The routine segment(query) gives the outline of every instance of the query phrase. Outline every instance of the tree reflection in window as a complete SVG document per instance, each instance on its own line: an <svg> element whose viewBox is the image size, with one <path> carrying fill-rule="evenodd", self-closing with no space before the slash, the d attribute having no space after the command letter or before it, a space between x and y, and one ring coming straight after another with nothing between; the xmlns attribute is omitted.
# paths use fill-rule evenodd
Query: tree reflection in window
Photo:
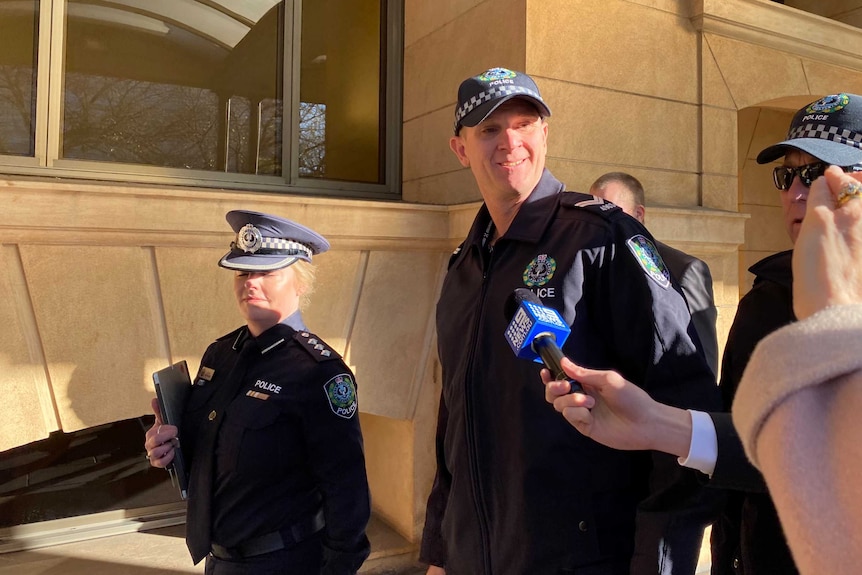
<svg viewBox="0 0 862 575"><path fill-rule="evenodd" d="M0 64L0 101L4 102L0 110L0 155L8 154L28 156L34 155L35 147L35 99L33 95L35 88L35 69L30 67L6 65Z"/></svg>
<svg viewBox="0 0 862 575"><path fill-rule="evenodd" d="M64 157L170 167L211 170L217 168L217 119L218 98L209 90L192 87L68 72L65 79L65 117L63 137Z"/></svg>
<svg viewBox="0 0 862 575"><path fill-rule="evenodd" d="M299 110L299 166L298 170L301 177L322 178L326 176L326 105L313 103L301 102Z"/></svg>

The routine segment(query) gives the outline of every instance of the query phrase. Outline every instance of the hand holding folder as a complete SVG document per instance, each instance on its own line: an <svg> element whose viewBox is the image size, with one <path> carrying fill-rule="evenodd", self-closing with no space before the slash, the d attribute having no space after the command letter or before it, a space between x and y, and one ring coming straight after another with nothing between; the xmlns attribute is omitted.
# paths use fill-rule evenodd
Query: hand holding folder
<svg viewBox="0 0 862 575"><path fill-rule="evenodd" d="M180 427L181 419L185 403L191 390L191 382L186 361L180 361L166 368L157 371L152 374L162 420L166 424ZM187 499L188 483L188 472L178 436L174 441L174 457L167 469L171 475L171 482L178 487L182 499Z"/></svg>

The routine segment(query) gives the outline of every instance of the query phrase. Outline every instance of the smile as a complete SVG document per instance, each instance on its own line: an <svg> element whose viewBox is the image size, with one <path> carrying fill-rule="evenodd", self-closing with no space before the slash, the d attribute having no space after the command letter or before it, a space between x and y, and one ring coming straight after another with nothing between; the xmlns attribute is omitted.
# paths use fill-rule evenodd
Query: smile
<svg viewBox="0 0 862 575"><path fill-rule="evenodd" d="M503 167L515 167L525 162L527 158L519 160L507 162L502 162L499 164Z"/></svg>

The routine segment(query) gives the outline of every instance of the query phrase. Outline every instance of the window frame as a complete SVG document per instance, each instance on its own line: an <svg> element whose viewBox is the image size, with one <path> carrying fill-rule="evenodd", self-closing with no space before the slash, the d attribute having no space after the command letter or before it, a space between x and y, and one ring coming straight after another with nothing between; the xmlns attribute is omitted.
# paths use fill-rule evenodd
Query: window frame
<svg viewBox="0 0 862 575"><path fill-rule="evenodd" d="M283 94L284 126L282 146L282 176L247 174L62 158L63 95L66 8L68 0L39 0L39 34L37 44L35 156L0 155L0 171L9 175L42 176L81 179L107 180L128 183L154 184L353 198L397 200L401 198L401 126L402 104L401 91L403 52L403 0L381 0L384 32L381 36L381 74L386 75L381 97L385 98L382 134L384 140L382 150L384 165L382 184L300 177L298 152L300 92L300 65L302 0L285 0Z"/></svg>

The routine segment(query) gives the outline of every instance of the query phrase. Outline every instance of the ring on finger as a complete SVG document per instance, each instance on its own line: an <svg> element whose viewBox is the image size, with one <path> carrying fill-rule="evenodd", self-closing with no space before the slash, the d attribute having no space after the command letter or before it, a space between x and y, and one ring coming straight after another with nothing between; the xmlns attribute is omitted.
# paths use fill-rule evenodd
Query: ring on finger
<svg viewBox="0 0 862 575"><path fill-rule="evenodd" d="M862 198L862 184L856 181L850 181L842 184L836 199L837 203L837 207L841 207L851 199Z"/></svg>

